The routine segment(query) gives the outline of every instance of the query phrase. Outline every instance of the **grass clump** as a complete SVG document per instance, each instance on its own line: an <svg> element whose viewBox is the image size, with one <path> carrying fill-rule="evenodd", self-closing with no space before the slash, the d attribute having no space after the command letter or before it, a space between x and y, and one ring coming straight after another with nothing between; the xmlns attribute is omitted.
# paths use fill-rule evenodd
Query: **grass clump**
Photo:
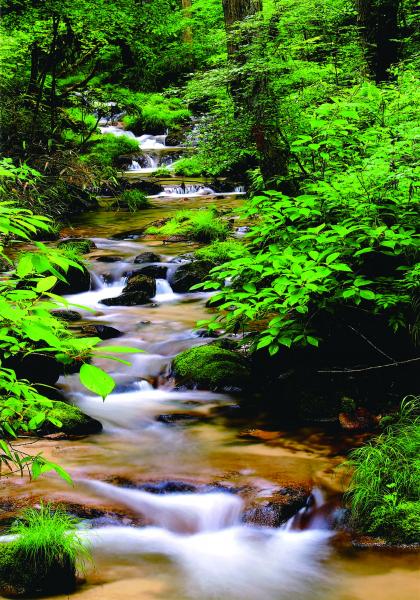
<svg viewBox="0 0 420 600"><path fill-rule="evenodd" d="M122 205L125 206L132 212L146 208L150 206L150 204L146 193L140 190L136 189L126 190L121 193L119 200Z"/></svg>
<svg viewBox="0 0 420 600"><path fill-rule="evenodd" d="M352 451L346 464L353 472L346 496L350 507L352 524L360 531L376 536L380 536L393 543L409 543L420 542L420 464L419 460L420 444L420 397L404 399L400 412L395 420L385 422L386 429L382 434L363 446Z"/></svg>
<svg viewBox="0 0 420 600"><path fill-rule="evenodd" d="M227 240L225 241L216 241L207 246L200 249L195 252L194 255L198 260L204 260L210 262L214 265L217 266L234 259L243 257L249 254L249 252L243 243L233 240Z"/></svg>
<svg viewBox="0 0 420 600"><path fill-rule="evenodd" d="M181 100L177 98L167 98L160 94L130 93L132 94L121 102L129 113L123 118L123 122L126 129L130 129L146 131L163 131L189 119L192 113L186 108Z"/></svg>
<svg viewBox="0 0 420 600"><path fill-rule="evenodd" d="M0 588L3 593L22 596L68 593L75 589L77 572L83 571L86 563L90 558L90 552L77 533L78 520L70 516L61 508L52 509L51 505L41 505L39 509L31 508L25 510L20 518L10 527L10 533L16 535L15 541L4 545L0 553Z"/></svg>
<svg viewBox="0 0 420 600"><path fill-rule="evenodd" d="M145 232L149 234L166 236L181 235L195 241L207 242L215 240L225 240L228 235L229 231L228 225L218 217L217 209L210 208L209 209L187 210L177 211L175 215L162 225L158 226L150 226Z"/></svg>

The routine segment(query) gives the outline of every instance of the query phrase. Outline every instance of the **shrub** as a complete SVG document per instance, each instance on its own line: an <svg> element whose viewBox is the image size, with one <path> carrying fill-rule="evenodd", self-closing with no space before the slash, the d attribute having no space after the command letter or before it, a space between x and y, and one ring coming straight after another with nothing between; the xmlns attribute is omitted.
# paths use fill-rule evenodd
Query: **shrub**
<svg viewBox="0 0 420 600"><path fill-rule="evenodd" d="M210 174L206 169L204 164L198 155L189 157L183 158L175 162L173 166L173 170L176 175L191 176L195 176L206 175Z"/></svg>
<svg viewBox="0 0 420 600"><path fill-rule="evenodd" d="M198 210L187 210L179 211L163 225L159 226L150 226L145 232L149 234L166 236L177 235L182 235L190 239L203 242L215 240L225 240L229 232L227 224L218 217L216 209L200 209Z"/></svg>
<svg viewBox="0 0 420 600"><path fill-rule="evenodd" d="M146 193L140 190L136 189L130 190L125 190L120 196L119 200L123 206L127 206L128 209L133 212L146 208L150 205Z"/></svg>
<svg viewBox="0 0 420 600"><path fill-rule="evenodd" d="M128 129L136 129L145 132L158 130L162 131L175 125L187 120L191 116L191 112L183 105L182 101L176 98L167 98L160 94L131 93L130 95L120 101L120 105L126 108L129 113L123 119L124 126Z"/></svg>
<svg viewBox="0 0 420 600"><path fill-rule="evenodd" d="M365 445L352 451L346 464L347 468L354 469L346 496L350 507L352 524L358 529L373 535L379 535L392 542L407 543L420 541L420 465L418 459L420 448L420 397L404 400L396 421L387 426L382 434Z"/></svg>
<svg viewBox="0 0 420 600"><path fill-rule="evenodd" d="M70 516L60 508L53 510L50 505L43 505L38 509L32 508L25 510L21 518L12 525L10 533L16 535L16 540L11 543L7 544L0 555L0 588L5 589L9 592L15 591L20 595L30 596L42 594L68 593L74 590L76 583L76 572L84 569L86 562L90 557L89 550L77 534L77 520Z"/></svg>

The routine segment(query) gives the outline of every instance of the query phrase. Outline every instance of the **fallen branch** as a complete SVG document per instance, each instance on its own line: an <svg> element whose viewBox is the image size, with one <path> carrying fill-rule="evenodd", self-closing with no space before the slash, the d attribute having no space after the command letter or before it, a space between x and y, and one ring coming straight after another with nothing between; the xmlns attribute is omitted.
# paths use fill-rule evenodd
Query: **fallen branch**
<svg viewBox="0 0 420 600"><path fill-rule="evenodd" d="M406 364L412 363L420 360L420 356L416 358L410 359L402 361L397 361L390 363L379 365L362 368L356 369L331 370L318 370L317 373L348 373L363 372L385 368L396 367Z"/></svg>

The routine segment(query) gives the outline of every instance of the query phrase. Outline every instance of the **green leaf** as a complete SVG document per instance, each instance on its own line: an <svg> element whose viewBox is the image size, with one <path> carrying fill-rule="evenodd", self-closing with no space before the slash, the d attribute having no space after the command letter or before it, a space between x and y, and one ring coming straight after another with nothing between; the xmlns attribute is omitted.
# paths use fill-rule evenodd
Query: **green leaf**
<svg viewBox="0 0 420 600"><path fill-rule="evenodd" d="M126 353L141 353L145 351L137 348L127 346L100 346L94 349L99 352L121 353L123 354Z"/></svg>
<svg viewBox="0 0 420 600"><path fill-rule="evenodd" d="M374 300L376 297L375 293L369 290L360 290L360 297L361 297L368 300Z"/></svg>
<svg viewBox="0 0 420 600"><path fill-rule="evenodd" d="M82 383L86 388L105 399L107 395L111 393L115 386L115 382L110 375L98 367L86 363L82 365L80 372L80 379Z"/></svg>
<svg viewBox="0 0 420 600"><path fill-rule="evenodd" d="M318 339L311 336L306 336L306 339L309 344L314 346L317 347L319 346L319 341Z"/></svg>
<svg viewBox="0 0 420 600"><path fill-rule="evenodd" d="M53 276L48 276L50 277L46 277L38 282L36 286L36 291L41 292L41 293L46 291L50 289L55 285L57 281L57 277Z"/></svg>

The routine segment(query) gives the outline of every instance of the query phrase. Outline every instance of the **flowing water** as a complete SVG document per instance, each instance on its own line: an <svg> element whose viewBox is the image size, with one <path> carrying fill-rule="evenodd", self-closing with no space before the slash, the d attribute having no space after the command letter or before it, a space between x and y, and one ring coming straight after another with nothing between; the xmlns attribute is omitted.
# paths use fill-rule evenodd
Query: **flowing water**
<svg viewBox="0 0 420 600"><path fill-rule="evenodd" d="M80 534L90 543L95 565L87 569L86 582L73 596L78 600L198 600L325 600L413 600L418 592L414 557L350 550L347 543L336 543L330 526L334 516L334 503L342 484L334 471L351 441L342 434L330 434L311 428L271 431L263 420L242 415L236 397L197 390L174 390L169 374L170 359L185 348L209 342L194 330L195 323L209 314L204 293L174 294L169 282L177 263L171 262L176 255L193 250L195 244L143 241L136 233L147 224L182 207L191 208L213 203L215 197L191 198L177 197L152 199L152 207L138 213L98 212L81 215L64 234L90 237L98 246L89 256L94 281L90 292L67 297L70 301L91 309L81 310L87 320L117 327L123 335L114 343L138 348L145 352L127 356L130 366L99 359L95 362L109 370L117 382L116 390L104 401L82 389L75 374L58 382L66 398L103 423L103 433L75 440L41 440L27 447L34 452L41 451L69 470L75 482L72 488L54 476L45 476L34 482L16 478L1 483L0 489L5 515L9 501L11 517L17 506L38 501L43 497L91 514ZM119 295L136 256L147 249L159 253L168 269L167 279L158 279L156 296L151 306L108 307L98 302L104 298ZM305 508L284 526L276 528L244 524L242 514L255 501L270 499L276 491L291 483L313 488L312 507ZM235 207L240 200L233 196L217 200L221 208ZM106 263L95 260L105 255L119 255L119 262ZM190 420L172 423L163 417L178 414ZM254 437L242 433L250 428L258 431Z"/></svg>

